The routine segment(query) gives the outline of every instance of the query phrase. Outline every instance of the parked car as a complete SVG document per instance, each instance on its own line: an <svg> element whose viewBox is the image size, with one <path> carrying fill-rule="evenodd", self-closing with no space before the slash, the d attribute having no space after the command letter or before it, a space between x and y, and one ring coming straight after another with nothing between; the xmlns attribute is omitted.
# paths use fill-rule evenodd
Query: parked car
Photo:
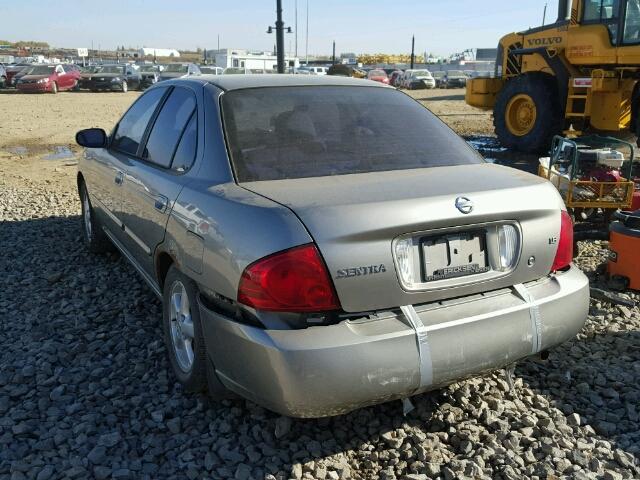
<svg viewBox="0 0 640 480"><path fill-rule="evenodd" d="M335 415L367 405L404 398L540 354L573 337L582 329L589 309L589 283L584 274L572 264L573 226L557 191L548 181L524 172L488 163L425 107L397 90L350 78L284 75L221 76L184 79L159 83L142 94L118 122L109 137L103 129L80 130L75 139L87 149L79 161L77 179L82 208L82 233L89 250L97 252L115 244L162 300L162 326L171 369L188 392L207 389L217 399L232 391L281 414L300 417Z"/></svg>
<svg viewBox="0 0 640 480"><path fill-rule="evenodd" d="M221 75L224 69L220 67L212 66L200 66L200 69L202 74L206 74Z"/></svg>
<svg viewBox="0 0 640 480"><path fill-rule="evenodd" d="M115 91L126 92L130 90L138 90L142 89L142 73L130 64L114 64L112 65L103 65L94 73L88 78L82 80L81 87L86 88L92 91Z"/></svg>
<svg viewBox="0 0 640 480"><path fill-rule="evenodd" d="M446 75L447 83L447 88L462 88L466 87L466 83L468 78L463 71L457 70L449 70Z"/></svg>
<svg viewBox="0 0 640 480"><path fill-rule="evenodd" d="M436 83L436 88L446 88L447 85L446 72L442 71L435 71L437 72L432 72L432 76L433 76Z"/></svg>
<svg viewBox="0 0 640 480"><path fill-rule="evenodd" d="M200 69L197 64L189 63L173 63L166 65L164 70L160 73L158 81L162 81L166 80L186 77L191 76L196 76L201 75Z"/></svg>
<svg viewBox="0 0 640 480"><path fill-rule="evenodd" d="M6 75L6 86L12 87L11 86L15 87L15 83L14 78L18 73L25 69L29 68L33 66L32 64L26 64L22 63L20 64L10 65L5 67Z"/></svg>
<svg viewBox="0 0 640 480"><path fill-rule="evenodd" d="M328 67L316 66L303 66L305 67L300 67L300 69L305 69L309 71L311 75L327 75Z"/></svg>
<svg viewBox="0 0 640 480"><path fill-rule="evenodd" d="M436 87L436 83L434 78L428 70L406 70L402 78L402 87L410 90L417 89L432 89Z"/></svg>
<svg viewBox="0 0 640 480"><path fill-rule="evenodd" d="M153 85L158 82L160 73L160 65L140 65L138 70L141 77L139 90L143 90Z"/></svg>
<svg viewBox="0 0 640 480"><path fill-rule="evenodd" d="M385 71L381 69L373 69L375 70L370 70L367 74L367 79L375 81L389 85L389 79Z"/></svg>
<svg viewBox="0 0 640 480"><path fill-rule="evenodd" d="M2 64L0 64L0 88L5 88L7 85L7 74L5 66Z"/></svg>
<svg viewBox="0 0 640 480"><path fill-rule="evenodd" d="M404 72L401 70L395 70L390 74L389 79L389 84L395 87L399 87L399 82Z"/></svg>
<svg viewBox="0 0 640 480"><path fill-rule="evenodd" d="M44 92L57 93L61 91L78 89L79 85L80 75L79 69L72 65L65 65L59 64L55 65L45 64L41 64L30 67L21 78L17 80L16 88L22 92Z"/></svg>

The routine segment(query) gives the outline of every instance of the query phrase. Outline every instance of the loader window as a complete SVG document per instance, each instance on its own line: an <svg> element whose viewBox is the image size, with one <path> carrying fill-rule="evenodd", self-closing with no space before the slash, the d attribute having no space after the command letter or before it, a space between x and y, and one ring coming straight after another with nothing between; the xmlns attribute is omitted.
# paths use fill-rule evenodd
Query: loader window
<svg viewBox="0 0 640 480"><path fill-rule="evenodd" d="M620 0L586 0L584 4L583 19L583 24L602 24L606 25L609 31L611 43L615 45L618 41Z"/></svg>
<svg viewBox="0 0 640 480"><path fill-rule="evenodd" d="M625 13L623 41L624 44L636 44L640 43L640 0L628 0Z"/></svg>

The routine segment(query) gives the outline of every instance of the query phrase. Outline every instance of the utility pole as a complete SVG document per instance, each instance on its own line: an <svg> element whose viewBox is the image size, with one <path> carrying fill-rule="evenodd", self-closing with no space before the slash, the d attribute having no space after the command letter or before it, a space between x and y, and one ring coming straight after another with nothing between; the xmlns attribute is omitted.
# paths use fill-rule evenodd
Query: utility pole
<svg viewBox="0 0 640 480"><path fill-rule="evenodd" d="M276 32L277 63L277 69L280 74L284 73L284 27L282 19L282 0L277 0L277 9Z"/></svg>
<svg viewBox="0 0 640 480"><path fill-rule="evenodd" d="M542 26L546 25L545 24L546 18L547 7L548 5L546 2L545 4L543 14Z"/></svg>
<svg viewBox="0 0 640 480"><path fill-rule="evenodd" d="M415 57L415 36L412 36L411 58L410 64L411 64L410 68L413 69L414 69Z"/></svg>
<svg viewBox="0 0 640 480"><path fill-rule="evenodd" d="M284 24L282 18L282 0L276 0L276 10L277 15L275 27L276 33L276 47L277 67L278 73L285 73L284 31ZM269 26L266 33L270 34L273 33L273 27ZM293 33L289 26L286 33Z"/></svg>
<svg viewBox="0 0 640 480"><path fill-rule="evenodd" d="M217 48L219 54L220 52L220 36L218 33L217 38Z"/></svg>
<svg viewBox="0 0 640 480"><path fill-rule="evenodd" d="M306 5L306 35L305 56L306 64L308 67L308 50L309 30L309 0L307 0Z"/></svg>
<svg viewBox="0 0 640 480"><path fill-rule="evenodd" d="M298 58L298 7L297 9L298 4L297 0L295 0L295 20L294 24L295 34L295 46L294 57Z"/></svg>
<svg viewBox="0 0 640 480"><path fill-rule="evenodd" d="M333 42L333 47L332 60L332 64L335 65L336 61L336 45L334 40Z"/></svg>

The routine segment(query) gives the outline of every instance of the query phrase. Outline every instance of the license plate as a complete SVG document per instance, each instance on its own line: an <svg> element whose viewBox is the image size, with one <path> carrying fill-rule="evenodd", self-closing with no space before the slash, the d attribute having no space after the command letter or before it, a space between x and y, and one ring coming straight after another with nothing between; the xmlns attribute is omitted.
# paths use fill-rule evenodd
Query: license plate
<svg viewBox="0 0 640 480"><path fill-rule="evenodd" d="M442 236L425 238L422 243L424 263L424 281L429 282L449 279L489 272L486 248L486 237L484 232L465 232Z"/></svg>

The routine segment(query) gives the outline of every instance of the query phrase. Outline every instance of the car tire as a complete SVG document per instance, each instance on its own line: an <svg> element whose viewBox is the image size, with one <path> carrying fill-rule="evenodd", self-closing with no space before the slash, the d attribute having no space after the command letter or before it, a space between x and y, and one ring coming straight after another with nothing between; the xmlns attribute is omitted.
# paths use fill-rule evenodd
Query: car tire
<svg viewBox="0 0 640 480"><path fill-rule="evenodd" d="M126 81L122 81L121 87L121 91L124 93L126 93L128 90L128 85Z"/></svg>
<svg viewBox="0 0 640 480"><path fill-rule="evenodd" d="M557 87L553 78L548 75L540 73L528 73L509 80L498 94L494 110L494 124L496 135L503 146L528 153L548 153L553 136L562 132L563 122L563 113L560 108Z"/></svg>
<svg viewBox="0 0 640 480"><path fill-rule="evenodd" d="M169 270L164 283L163 298L163 334L170 364L176 378L188 392L201 392L207 390L207 356L202 329L198 305L198 288L195 282L181 272L176 266L172 265Z"/></svg>
<svg viewBox="0 0 640 480"><path fill-rule="evenodd" d="M77 80L76 80L72 90L75 92L81 91L80 90L80 82Z"/></svg>
<svg viewBox="0 0 640 480"><path fill-rule="evenodd" d="M82 223L83 237L85 244L90 252L95 253L104 253L113 250L113 246L107 236L104 232L101 225L94 212L85 183L81 181L79 190L82 212Z"/></svg>
<svg viewBox="0 0 640 480"><path fill-rule="evenodd" d="M53 94L57 94L58 92L58 86L56 82L53 82L51 88L51 93Z"/></svg>

